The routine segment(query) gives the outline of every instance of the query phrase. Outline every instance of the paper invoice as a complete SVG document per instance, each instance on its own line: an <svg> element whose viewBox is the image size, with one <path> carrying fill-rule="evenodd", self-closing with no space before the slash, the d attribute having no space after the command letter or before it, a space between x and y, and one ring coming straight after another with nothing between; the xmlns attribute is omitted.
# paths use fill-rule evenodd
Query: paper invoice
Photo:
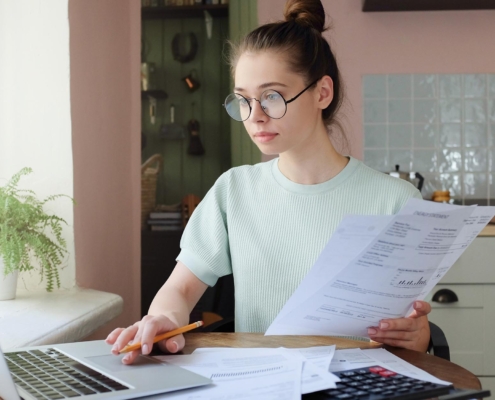
<svg viewBox="0 0 495 400"><path fill-rule="evenodd" d="M232 348L230 352L218 351L200 352L188 355L178 355L158 356L157 359L179 366L212 379L213 384L166 394L156 395L148 399L156 399L213 400L237 399L250 400L270 400L274 399L287 400L301 399L301 381L303 362L303 358L284 349L274 350L260 354L259 352L248 353Z"/></svg>
<svg viewBox="0 0 495 400"><path fill-rule="evenodd" d="M266 335L289 334L367 336L367 327L378 325L381 319L402 317L410 313L414 300L422 300L443 276L486 224L495 214L495 207L461 207L411 199L398 214L391 216L348 216L340 224L313 267L268 329Z"/></svg>

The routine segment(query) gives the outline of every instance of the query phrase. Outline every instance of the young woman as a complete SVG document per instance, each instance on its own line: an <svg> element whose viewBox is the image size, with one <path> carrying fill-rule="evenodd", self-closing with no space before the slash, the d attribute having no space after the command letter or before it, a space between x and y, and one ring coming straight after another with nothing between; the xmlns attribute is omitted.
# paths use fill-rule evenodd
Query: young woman
<svg viewBox="0 0 495 400"><path fill-rule="evenodd" d="M116 329L106 339L115 354L131 340L143 342L142 351L145 355L151 351L153 336L187 324L190 312L207 288L215 284L219 277L233 273L235 285L235 308L236 332L264 332L310 269L345 214L394 214L412 197L420 197L419 193L411 184L370 169L356 159L339 154L332 145L329 136L342 100L342 87L336 62L328 43L323 37L325 14L320 0L288 0L285 11L285 21L261 26L248 34L232 53L231 62L235 83L234 92L226 98L224 106L231 117L242 122L251 138L264 154L279 154L277 159L255 165L233 168L220 177L196 209L183 234L178 262L170 277L157 294L146 317L129 327ZM378 327L369 328L370 339L387 344L426 352L430 336L427 315L431 310L428 302L415 302L415 311L406 318L383 320ZM158 344L162 349L172 353L180 351L186 342L181 334ZM140 352L136 351L124 357L124 363L131 363Z"/></svg>

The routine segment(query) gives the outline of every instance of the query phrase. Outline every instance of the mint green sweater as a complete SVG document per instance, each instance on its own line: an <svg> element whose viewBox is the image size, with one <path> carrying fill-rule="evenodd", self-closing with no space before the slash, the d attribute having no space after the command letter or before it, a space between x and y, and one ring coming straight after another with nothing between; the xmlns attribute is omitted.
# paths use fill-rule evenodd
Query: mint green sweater
<svg viewBox="0 0 495 400"><path fill-rule="evenodd" d="M236 332L264 332L268 327L310 269L343 217L348 214L369 215L396 214L410 197L422 198L415 186L407 182L376 171L351 157L346 167L334 178L321 184L305 185L292 182L279 171L277 159L251 166L244 166L233 168L221 175L194 212L181 239L181 251L177 259L184 263L201 281L213 287L219 277L233 273L235 286L235 310Z"/></svg>

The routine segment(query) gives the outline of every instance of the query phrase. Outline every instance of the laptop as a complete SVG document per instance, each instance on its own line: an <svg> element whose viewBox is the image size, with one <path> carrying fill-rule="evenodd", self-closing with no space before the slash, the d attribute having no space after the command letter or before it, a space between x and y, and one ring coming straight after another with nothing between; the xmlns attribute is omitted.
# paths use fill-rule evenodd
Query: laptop
<svg viewBox="0 0 495 400"><path fill-rule="evenodd" d="M129 399L170 392L210 384L211 380L176 366L163 363L151 357L140 355L133 365L124 365L120 360L124 357L110 354L110 346L103 341L84 342L30 347L3 353L0 349L0 400L27 400L48 399L52 400L69 398L76 399Z"/></svg>

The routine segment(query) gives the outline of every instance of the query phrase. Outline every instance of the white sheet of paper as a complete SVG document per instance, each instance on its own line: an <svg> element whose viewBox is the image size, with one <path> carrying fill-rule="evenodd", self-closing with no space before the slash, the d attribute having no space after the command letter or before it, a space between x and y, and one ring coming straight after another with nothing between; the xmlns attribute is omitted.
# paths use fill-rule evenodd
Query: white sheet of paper
<svg viewBox="0 0 495 400"><path fill-rule="evenodd" d="M379 217L360 216L362 222L352 224L353 229L348 228L350 219L346 219L342 227L338 227L322 254L327 254L329 248L343 256L344 262L327 257L320 256L314 267L294 294L295 300L290 299L265 334L303 334L367 336L367 327L377 325L382 318L402 318L410 312L414 300L422 300L452 265L472 240L477 229L481 229L495 213L495 207L483 207L483 211L475 211L477 207L454 207L415 199L411 199L405 207L407 211L393 216ZM344 253L356 255L350 262ZM475 221L468 228L465 221ZM383 229L373 229L376 225Z"/></svg>
<svg viewBox="0 0 495 400"><path fill-rule="evenodd" d="M345 349L343 350L337 350L330 366L330 371L335 372L352 369L370 367L368 366L377 365L390 370L409 377L439 384L448 385L452 383L441 380L426 372L405 361L384 349L368 349L364 350L358 349Z"/></svg>
<svg viewBox="0 0 495 400"><path fill-rule="evenodd" d="M311 331L310 327L304 326L291 326L289 330L286 325L279 325L279 321L300 304L307 300L318 290L325 286L329 279L344 268L376 237L376 233L382 230L391 221L392 216L358 216L351 215L344 218L325 247L308 274L284 306L264 335L317 335L321 334L319 330ZM326 335L332 335L329 331Z"/></svg>
<svg viewBox="0 0 495 400"><path fill-rule="evenodd" d="M228 400L232 399L251 400L270 400L275 398L283 400L299 400L301 395L301 384L302 362L300 358L284 351L267 355L254 355L250 356L245 353L231 356L220 352L213 352L184 355L158 356L157 358L168 363L174 364L209 378L213 380L213 384L207 386L154 396L149 399L166 399L170 398L185 400Z"/></svg>
<svg viewBox="0 0 495 400"><path fill-rule="evenodd" d="M335 354L329 367L329 372L335 372L354 369L359 368L363 368L369 366L375 365L376 361L368 356L358 348L353 349L348 349L336 350Z"/></svg>
<svg viewBox="0 0 495 400"><path fill-rule="evenodd" d="M282 351L286 351L297 357L303 362L301 381L301 393L304 394L326 389L335 388L336 384L340 379L335 375L328 371L329 366L335 351L335 345L331 346L322 346L306 348L289 349L289 348L201 348L196 349L192 354L215 352L221 351L231 355L241 356L248 355L252 356L259 355L265 355Z"/></svg>

